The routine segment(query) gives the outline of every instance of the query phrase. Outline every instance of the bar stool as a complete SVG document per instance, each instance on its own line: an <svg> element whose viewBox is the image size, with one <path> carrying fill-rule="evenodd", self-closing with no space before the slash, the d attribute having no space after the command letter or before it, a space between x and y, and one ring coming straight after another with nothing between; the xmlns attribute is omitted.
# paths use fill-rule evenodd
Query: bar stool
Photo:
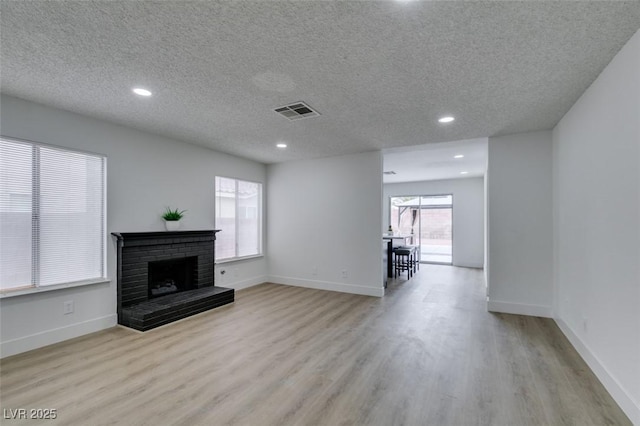
<svg viewBox="0 0 640 426"><path fill-rule="evenodd" d="M395 258L395 269L394 278L397 278L399 274L401 275L403 271L407 271L407 276L409 280L411 278L414 266L413 254L415 253L415 249L410 248L406 247L398 247L393 250Z"/></svg>
<svg viewBox="0 0 640 426"><path fill-rule="evenodd" d="M414 273L418 270L419 270L420 260L420 247L418 246L410 245L406 245L404 246L400 246L397 248L407 249L411 250L410 264Z"/></svg>
<svg viewBox="0 0 640 426"><path fill-rule="evenodd" d="M404 247L413 249L412 258L412 264L414 272L415 272L420 269L420 259L421 255L420 250L420 246L415 245L412 245L408 246L404 246Z"/></svg>

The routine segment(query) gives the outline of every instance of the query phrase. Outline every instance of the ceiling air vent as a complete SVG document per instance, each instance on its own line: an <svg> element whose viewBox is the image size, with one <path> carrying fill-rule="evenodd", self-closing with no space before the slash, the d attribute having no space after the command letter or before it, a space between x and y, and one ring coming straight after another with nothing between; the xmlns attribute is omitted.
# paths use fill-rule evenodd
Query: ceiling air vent
<svg viewBox="0 0 640 426"><path fill-rule="evenodd" d="M293 104L276 108L275 111L290 120L296 120L304 118L316 117L320 115L317 111L315 111L305 103L300 101Z"/></svg>

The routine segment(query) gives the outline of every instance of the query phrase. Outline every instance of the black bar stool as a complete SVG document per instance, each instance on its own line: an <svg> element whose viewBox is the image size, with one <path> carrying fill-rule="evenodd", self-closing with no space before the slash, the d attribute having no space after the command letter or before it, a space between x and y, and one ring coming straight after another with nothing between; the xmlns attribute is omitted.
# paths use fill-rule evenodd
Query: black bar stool
<svg viewBox="0 0 640 426"><path fill-rule="evenodd" d="M414 273L418 270L419 270L420 260L420 248L419 246L411 245L406 245L402 246L398 246L398 248L411 250L410 264Z"/></svg>
<svg viewBox="0 0 640 426"><path fill-rule="evenodd" d="M415 268L413 256L415 252L415 248L403 247L398 247L393 250L395 258L395 269L394 277L397 278L399 274L401 275L403 271L407 271L407 275L408 279L410 279Z"/></svg>

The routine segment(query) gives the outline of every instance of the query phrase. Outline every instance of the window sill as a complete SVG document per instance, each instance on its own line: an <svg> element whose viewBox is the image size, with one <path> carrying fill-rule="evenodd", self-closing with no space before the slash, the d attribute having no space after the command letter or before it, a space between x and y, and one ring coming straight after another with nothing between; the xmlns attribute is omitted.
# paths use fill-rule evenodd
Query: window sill
<svg viewBox="0 0 640 426"><path fill-rule="evenodd" d="M107 278L98 278L98 279L67 283L46 286L22 288L13 290L9 289L0 291L0 299L13 297L34 294L70 288L79 287L97 284L109 283L112 281Z"/></svg>
<svg viewBox="0 0 640 426"><path fill-rule="evenodd" d="M217 260L215 262L216 265L235 262L238 261L249 260L259 258L263 258L265 254L260 254L256 255L253 255L241 257L237 257L225 259Z"/></svg>

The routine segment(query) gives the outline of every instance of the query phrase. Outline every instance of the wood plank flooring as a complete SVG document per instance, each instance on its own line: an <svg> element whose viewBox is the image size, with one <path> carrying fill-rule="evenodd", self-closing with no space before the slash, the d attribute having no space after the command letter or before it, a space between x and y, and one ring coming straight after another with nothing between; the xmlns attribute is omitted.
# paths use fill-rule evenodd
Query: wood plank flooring
<svg viewBox="0 0 640 426"><path fill-rule="evenodd" d="M236 303L144 333L115 328L2 360L0 364L0 402L2 409L56 408L57 420L31 421L35 424L85 425L432 425L628 425L629 421L551 320L486 312L481 270L423 265L413 279L391 280L384 299L270 284L265 284L237 292ZM2 424L28 424L24 421L3 419Z"/></svg>

